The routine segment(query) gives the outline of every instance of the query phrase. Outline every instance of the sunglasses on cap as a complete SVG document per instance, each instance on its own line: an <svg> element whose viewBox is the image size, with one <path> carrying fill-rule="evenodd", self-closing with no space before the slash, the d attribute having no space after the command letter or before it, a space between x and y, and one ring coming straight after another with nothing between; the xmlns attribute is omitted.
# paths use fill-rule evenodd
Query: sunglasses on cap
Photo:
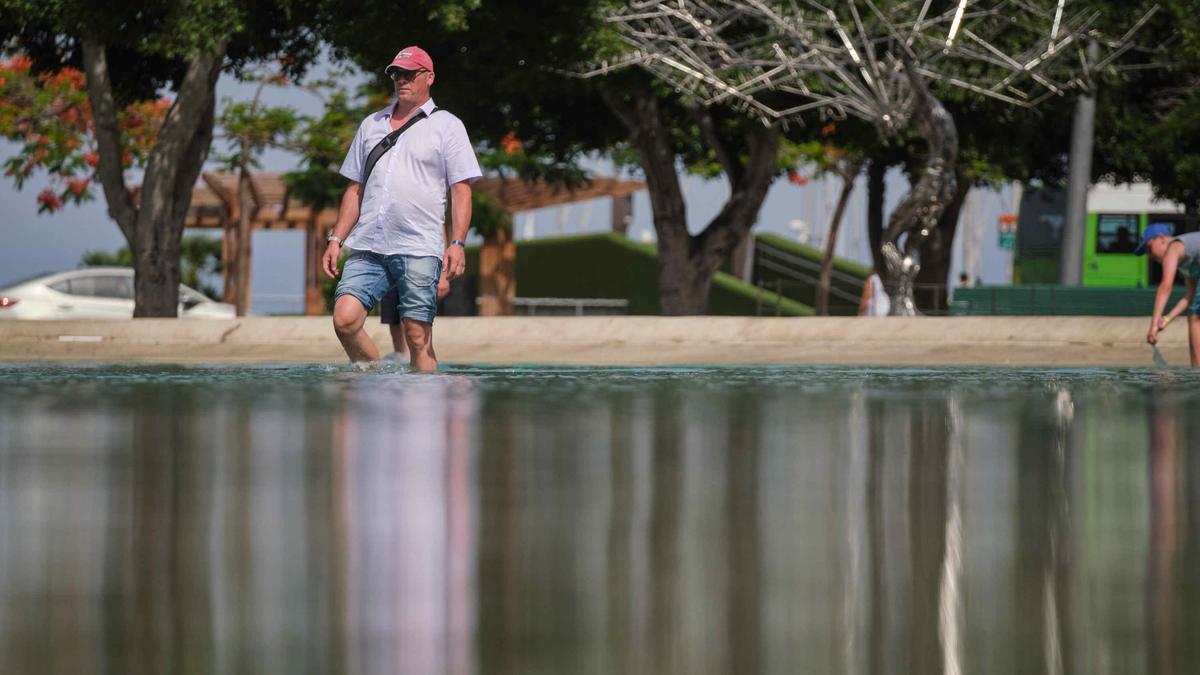
<svg viewBox="0 0 1200 675"><path fill-rule="evenodd" d="M387 73L393 81L399 82L402 81L411 81L420 74L428 71L424 69L414 70L405 70L398 68L390 68Z"/></svg>

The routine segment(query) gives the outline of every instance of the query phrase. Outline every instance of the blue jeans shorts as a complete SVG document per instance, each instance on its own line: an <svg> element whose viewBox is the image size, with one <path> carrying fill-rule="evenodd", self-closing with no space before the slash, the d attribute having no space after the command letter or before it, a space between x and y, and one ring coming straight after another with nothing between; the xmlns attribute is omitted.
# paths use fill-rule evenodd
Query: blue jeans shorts
<svg viewBox="0 0 1200 675"><path fill-rule="evenodd" d="M436 316L436 289L441 270L442 261L435 257L418 257L399 255L383 255L369 251L355 251L347 258L335 294L335 301L344 295L352 295L369 311L383 298L389 289L395 286L399 297L397 307L400 317L431 324Z"/></svg>

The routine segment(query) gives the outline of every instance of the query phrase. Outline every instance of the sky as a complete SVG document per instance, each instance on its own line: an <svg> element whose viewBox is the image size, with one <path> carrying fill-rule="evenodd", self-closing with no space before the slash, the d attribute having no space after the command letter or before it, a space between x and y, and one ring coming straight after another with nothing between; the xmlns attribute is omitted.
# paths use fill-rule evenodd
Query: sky
<svg viewBox="0 0 1200 675"><path fill-rule="evenodd" d="M126 244L115 223L108 217L101 190L95 189L96 199L79 206L69 206L54 214L37 214L36 195L45 184L36 176L19 192L8 178L0 179L0 230L5 244L0 247L0 290L24 278L78 267L83 253L94 250L115 251ZM281 313L300 311L303 291L303 233L296 231L256 231L253 243L252 313ZM754 231L775 233L821 247L840 186L839 179L812 179L802 187L781 178L770 188ZM970 266L969 275L986 283L1008 283L1011 279L1011 253L998 247L996 223L1001 214L1015 212L1011 187L1000 190L973 190L964 209L954 247L951 280L962 270L964 242L974 242L978 262ZM513 225L517 239L606 230L610 225L610 200L604 199L516 214ZM689 231L699 232L720 209L731 192L725 180L683 176ZM870 259L866 236L866 179L860 175L844 218L836 250L838 256L865 263ZM266 88L262 99L269 105L289 105L304 113L319 114L322 103L311 93L295 88ZM633 219L628 235L637 240L654 240L649 197L643 192L634 195ZM240 83L226 74L218 83L218 101L251 99L256 85ZM908 190L908 183L898 170L888 174L885 211L889 214ZM263 171L287 171L296 167L297 157L281 151L270 151L263 157ZM585 164L596 175L613 175L611 163L598 156ZM16 153L20 146L0 140L0 162ZM636 173L625 172L620 178L641 179ZM218 139L210 156L220 148ZM219 278L209 283L219 288Z"/></svg>

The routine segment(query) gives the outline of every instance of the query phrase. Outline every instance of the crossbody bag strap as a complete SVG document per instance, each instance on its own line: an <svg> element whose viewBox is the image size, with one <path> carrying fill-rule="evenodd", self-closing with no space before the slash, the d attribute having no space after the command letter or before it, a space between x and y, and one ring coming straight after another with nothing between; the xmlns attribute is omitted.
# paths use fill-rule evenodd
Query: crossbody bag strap
<svg viewBox="0 0 1200 675"><path fill-rule="evenodd" d="M400 136L411 127L427 116L424 110L419 110L417 114L413 115L404 125L388 134L375 145L366 158L362 179L360 183L360 208L364 197L367 182L376 164L382 156L394 146ZM439 110L435 107L430 114Z"/></svg>

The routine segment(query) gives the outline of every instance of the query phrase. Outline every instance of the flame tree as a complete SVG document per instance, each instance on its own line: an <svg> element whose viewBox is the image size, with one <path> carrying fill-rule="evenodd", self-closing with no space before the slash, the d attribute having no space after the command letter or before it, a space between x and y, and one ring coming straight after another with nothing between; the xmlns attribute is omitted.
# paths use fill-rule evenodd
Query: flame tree
<svg viewBox="0 0 1200 675"><path fill-rule="evenodd" d="M240 72L255 62L282 57L289 75L300 76L318 53L323 2L319 0L161 0L113 5L72 0L0 0L0 41L28 56L31 72L73 79L75 91L86 93L86 100L76 95L68 113L57 136L39 133L32 122L27 131L15 123L24 150L10 175L20 183L41 166L51 175L51 193L44 193L43 209L55 208L65 200L85 198L92 184L99 183L111 216L128 242L135 268L135 317L176 317L180 276L180 241L191 194L214 138L216 81L222 72ZM154 101L155 115L141 120L148 127L146 134L129 134L130 108L140 101ZM143 167L142 188L136 195L129 189L127 169ZM159 100L159 91L171 91L169 103ZM75 142L66 132L74 124ZM82 84L71 72L82 72Z"/></svg>

